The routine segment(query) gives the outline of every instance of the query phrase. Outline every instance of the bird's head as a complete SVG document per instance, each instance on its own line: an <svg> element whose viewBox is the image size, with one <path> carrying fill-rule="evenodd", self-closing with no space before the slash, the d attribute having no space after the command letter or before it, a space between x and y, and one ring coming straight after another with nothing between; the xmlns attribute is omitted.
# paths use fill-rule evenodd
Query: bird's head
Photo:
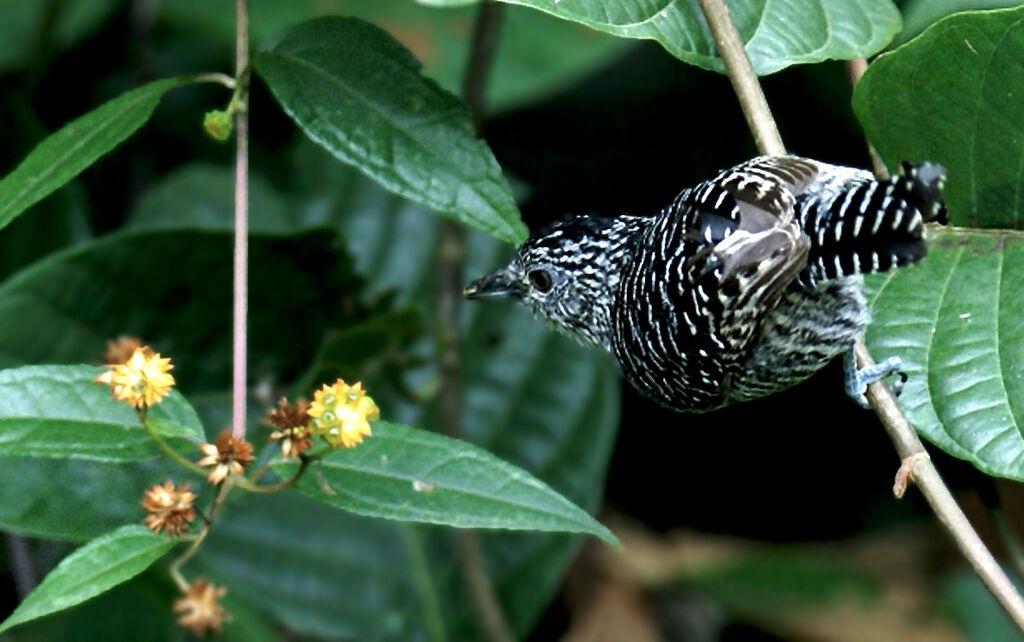
<svg viewBox="0 0 1024 642"><path fill-rule="evenodd" d="M583 215L559 221L539 231L520 247L507 265L474 281L465 288L464 295L471 299L490 297L511 297L520 301L536 314L548 320L555 328L572 336L583 343L610 348L611 312L621 270L631 256L635 239L649 219L631 216L601 218Z"/></svg>

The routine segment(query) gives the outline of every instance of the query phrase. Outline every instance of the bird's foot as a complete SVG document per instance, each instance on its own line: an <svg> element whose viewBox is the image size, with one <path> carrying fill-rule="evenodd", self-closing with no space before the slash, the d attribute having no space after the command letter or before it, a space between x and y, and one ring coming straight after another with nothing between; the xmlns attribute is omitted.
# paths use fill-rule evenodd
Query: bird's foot
<svg viewBox="0 0 1024 642"><path fill-rule="evenodd" d="M858 369L856 365L853 348L850 348L844 355L844 365L846 376L845 382L847 394L865 409L869 407L865 394L867 386L892 374L896 374L900 377L892 386L893 394L898 397L909 377L901 369L903 365L900 357L890 357L873 365Z"/></svg>

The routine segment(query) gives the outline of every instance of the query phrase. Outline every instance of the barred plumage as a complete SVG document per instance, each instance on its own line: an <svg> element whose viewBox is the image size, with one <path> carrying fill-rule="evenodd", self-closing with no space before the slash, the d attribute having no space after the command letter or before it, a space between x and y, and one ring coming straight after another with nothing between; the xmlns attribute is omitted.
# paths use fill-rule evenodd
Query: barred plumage
<svg viewBox="0 0 1024 642"><path fill-rule="evenodd" d="M923 223L946 220L941 196L943 169L936 165L904 166L903 174L879 183L866 171L786 156L756 158L682 192L659 216L600 218L581 215L560 221L532 236L507 266L469 285L466 296L506 295L520 299L535 312L582 342L604 347L616 356L628 380L649 398L677 410L703 411L769 394L800 382L851 346L869 320L859 275L911 264L924 256Z"/></svg>

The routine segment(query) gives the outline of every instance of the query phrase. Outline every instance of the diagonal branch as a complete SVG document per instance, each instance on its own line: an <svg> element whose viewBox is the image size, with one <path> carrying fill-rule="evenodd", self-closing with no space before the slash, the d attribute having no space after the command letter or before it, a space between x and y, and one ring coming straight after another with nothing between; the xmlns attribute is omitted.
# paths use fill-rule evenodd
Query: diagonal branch
<svg viewBox="0 0 1024 642"><path fill-rule="evenodd" d="M972 527L941 478L918 437L887 386L881 380L869 386L865 395L893 442L903 462L897 477L897 488L912 479L920 489L934 512L987 588L996 598L1020 630L1024 633L1024 600ZM762 92L723 0L698 0L711 29L731 80L760 151L767 154L784 153L784 146ZM861 339L854 344L857 360L861 368L874 362Z"/></svg>

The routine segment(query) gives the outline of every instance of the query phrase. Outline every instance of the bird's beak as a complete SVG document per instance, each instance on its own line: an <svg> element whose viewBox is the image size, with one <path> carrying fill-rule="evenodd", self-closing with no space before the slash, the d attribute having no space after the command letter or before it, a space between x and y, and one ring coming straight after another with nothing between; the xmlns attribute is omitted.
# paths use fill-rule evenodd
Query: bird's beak
<svg viewBox="0 0 1024 642"><path fill-rule="evenodd" d="M468 299L475 299L489 297L515 297L521 295L521 288L518 283L511 279L506 269L503 268L491 274L478 278L464 288L463 296Z"/></svg>

